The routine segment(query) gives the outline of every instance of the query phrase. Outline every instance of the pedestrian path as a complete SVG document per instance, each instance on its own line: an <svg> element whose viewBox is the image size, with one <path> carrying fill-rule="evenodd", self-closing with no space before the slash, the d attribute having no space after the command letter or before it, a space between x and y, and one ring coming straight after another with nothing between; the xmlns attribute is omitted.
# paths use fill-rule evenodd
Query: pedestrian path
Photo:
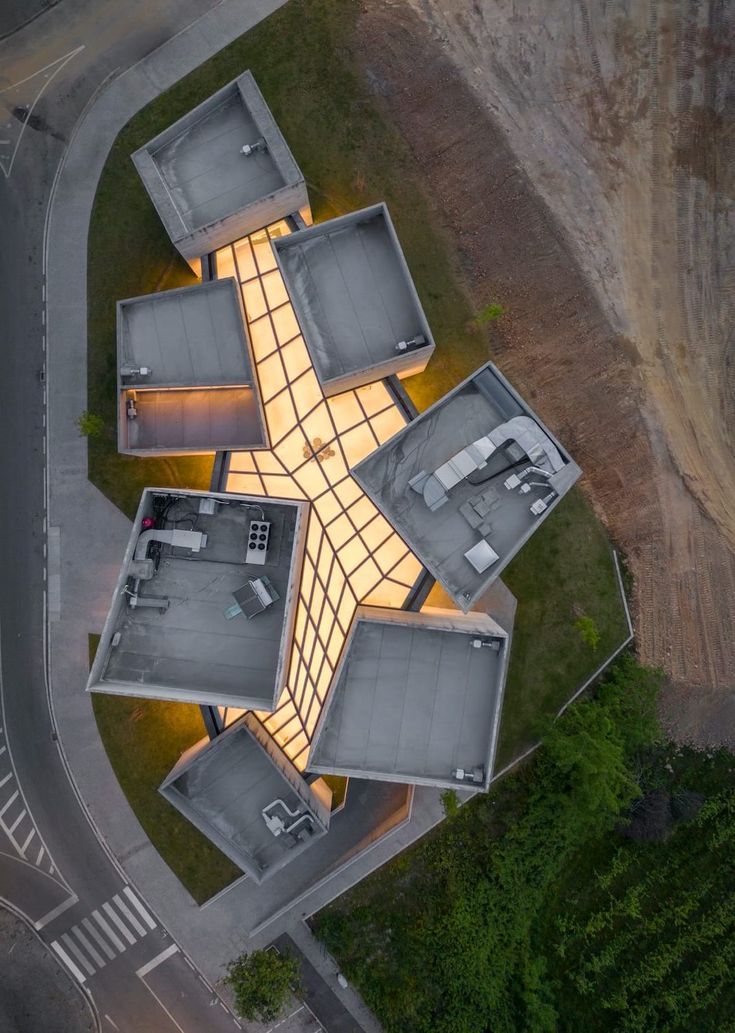
<svg viewBox="0 0 735 1033"><path fill-rule="evenodd" d="M0 726L0 829L20 858L37 867L52 876L56 876L56 870L42 840L28 808L17 780L5 738L4 729Z"/></svg>
<svg viewBox="0 0 735 1033"><path fill-rule="evenodd" d="M130 887L126 887L95 909L51 942L51 947L81 984L157 928L156 922Z"/></svg>

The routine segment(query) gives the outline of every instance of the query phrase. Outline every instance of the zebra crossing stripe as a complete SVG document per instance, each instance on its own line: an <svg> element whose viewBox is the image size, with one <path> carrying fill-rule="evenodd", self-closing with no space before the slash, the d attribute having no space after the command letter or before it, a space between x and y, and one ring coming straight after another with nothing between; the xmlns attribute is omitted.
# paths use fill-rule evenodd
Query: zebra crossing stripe
<svg viewBox="0 0 735 1033"><path fill-rule="evenodd" d="M133 935L112 906L109 901L102 905L103 909L125 937L130 945L134 944L137 941Z"/></svg>
<svg viewBox="0 0 735 1033"><path fill-rule="evenodd" d="M141 937L146 935L147 931L138 919L133 914L120 897L119 895L114 895L112 898L125 918L126 918Z"/></svg>
<svg viewBox="0 0 735 1033"><path fill-rule="evenodd" d="M67 933L61 934L61 939L67 948L72 952L84 969L86 969L88 975L93 975L95 970L86 957L80 949Z"/></svg>
<svg viewBox="0 0 735 1033"><path fill-rule="evenodd" d="M103 968L106 963L100 954L87 937L82 931L78 925L74 925L71 931L76 937L99 968Z"/></svg>
<svg viewBox="0 0 735 1033"><path fill-rule="evenodd" d="M98 910L94 910L91 914L100 927L107 935L115 947L121 952L125 950L125 945Z"/></svg>
<svg viewBox="0 0 735 1033"><path fill-rule="evenodd" d="M113 960L116 955L107 942L87 917L83 918L81 923L84 927L95 940L107 956L109 960Z"/></svg>
<svg viewBox="0 0 735 1033"><path fill-rule="evenodd" d="M56 940L51 943L52 949L56 952L66 966L80 983L86 982L86 977L76 964L72 960L64 949Z"/></svg>
<svg viewBox="0 0 735 1033"><path fill-rule="evenodd" d="M129 886L125 886L123 891L130 901L134 906L150 929L152 930L156 928L156 923L146 909L142 904L136 895Z"/></svg>

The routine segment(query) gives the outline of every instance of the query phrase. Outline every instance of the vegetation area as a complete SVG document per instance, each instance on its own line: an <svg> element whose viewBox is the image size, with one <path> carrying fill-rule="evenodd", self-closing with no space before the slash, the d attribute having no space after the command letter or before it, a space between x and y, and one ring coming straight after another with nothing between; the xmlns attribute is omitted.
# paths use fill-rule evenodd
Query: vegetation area
<svg viewBox="0 0 735 1033"><path fill-rule="evenodd" d="M109 759L122 790L146 834L165 861L196 901L201 904L241 875L241 871L157 792L158 788L184 751L205 736L205 729L198 706L92 693L92 703L98 730ZM100 637L90 635L90 664Z"/></svg>
<svg viewBox="0 0 735 1033"><path fill-rule="evenodd" d="M735 1030L735 988L731 976L734 947L735 906L730 855L735 834L735 759L724 751L708 756L662 742L654 714L660 677L626 657L619 661L594 699L576 703L546 733L543 746L531 762L492 792L461 808L428 839L381 870L317 916L314 928L378 1015L388 1033L539 1033L548 1031L613 1030L634 1033Z"/></svg>
<svg viewBox="0 0 735 1033"><path fill-rule="evenodd" d="M227 975L223 981L234 993L236 1010L239 1016L249 1021L271 1022L278 1017L284 1005L293 993L300 991L300 974L298 962L295 958L267 949L241 955L227 966Z"/></svg>

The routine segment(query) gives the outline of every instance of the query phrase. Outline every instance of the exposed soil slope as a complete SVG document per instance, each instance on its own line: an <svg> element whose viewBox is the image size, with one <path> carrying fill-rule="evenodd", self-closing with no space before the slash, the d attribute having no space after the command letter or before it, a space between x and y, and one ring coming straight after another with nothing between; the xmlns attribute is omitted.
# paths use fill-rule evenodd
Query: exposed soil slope
<svg viewBox="0 0 735 1033"><path fill-rule="evenodd" d="M587 474L587 485L602 516L629 558L634 576L638 642L643 660L664 666L672 680L664 713L674 733L699 742L735 742L735 638L731 605L735 594L735 384L733 366L735 138L732 95L734 8L728 25L721 3L618 3L602 0L556 5L530 0L521 6L508 0L414 0L410 3L368 0L363 9L357 46L364 70L396 120L423 168L428 192L455 239L477 307L499 299L509 313L492 330L492 354L569 446Z"/></svg>

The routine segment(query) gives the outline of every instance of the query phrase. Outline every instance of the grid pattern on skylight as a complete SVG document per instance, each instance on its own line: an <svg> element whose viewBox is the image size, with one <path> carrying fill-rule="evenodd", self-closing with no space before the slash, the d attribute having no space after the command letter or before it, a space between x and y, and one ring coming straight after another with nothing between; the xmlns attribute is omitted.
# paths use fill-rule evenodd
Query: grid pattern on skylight
<svg viewBox="0 0 735 1033"><path fill-rule="evenodd" d="M274 714L258 714L273 736L298 767L303 768L314 729L358 602L400 608L422 569L421 565L351 476L348 470L404 426L407 421L383 383L379 382L326 399L320 388L269 241L290 232L289 224L284 220L217 251L217 277L235 276L240 284L272 450L230 453L226 491L307 500L312 502L287 687Z"/></svg>

